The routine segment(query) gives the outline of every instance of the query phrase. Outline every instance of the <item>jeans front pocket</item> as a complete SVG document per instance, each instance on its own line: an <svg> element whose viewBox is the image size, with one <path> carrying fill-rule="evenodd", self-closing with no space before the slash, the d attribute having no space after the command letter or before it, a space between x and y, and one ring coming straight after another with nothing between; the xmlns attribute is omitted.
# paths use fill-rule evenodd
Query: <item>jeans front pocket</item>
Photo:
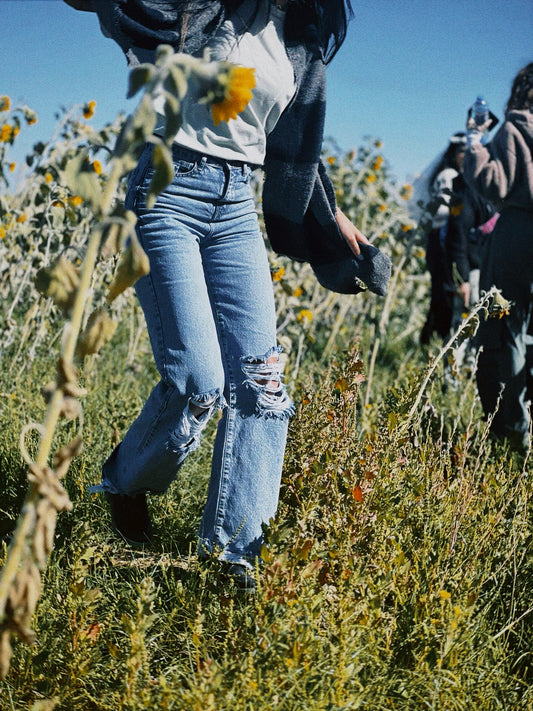
<svg viewBox="0 0 533 711"><path fill-rule="evenodd" d="M191 161L183 159L173 159L174 171L175 177L180 176L188 176L198 171L199 165L198 161Z"/></svg>

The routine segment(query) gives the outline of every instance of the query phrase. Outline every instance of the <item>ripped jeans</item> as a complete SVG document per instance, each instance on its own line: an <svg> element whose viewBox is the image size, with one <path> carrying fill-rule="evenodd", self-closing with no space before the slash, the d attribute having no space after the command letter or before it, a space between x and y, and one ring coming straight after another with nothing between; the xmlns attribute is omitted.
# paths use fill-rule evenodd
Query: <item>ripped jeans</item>
<svg viewBox="0 0 533 711"><path fill-rule="evenodd" d="M250 186L251 168L244 164L212 158L175 146L173 153L175 178L157 198L154 206L148 210L145 198L152 174L150 145L146 147L130 179L125 206L137 212L137 235L150 260L150 273L138 281L135 288L145 315L155 361L161 378L123 439L103 467L102 490L131 495L142 492L165 493L186 456L196 448L208 419L218 409L222 410L215 441L207 500L201 521L199 554L217 551L222 559L247 564L260 554L262 527L276 513L288 423L293 407L285 389L276 338L275 308L269 265Z"/></svg>

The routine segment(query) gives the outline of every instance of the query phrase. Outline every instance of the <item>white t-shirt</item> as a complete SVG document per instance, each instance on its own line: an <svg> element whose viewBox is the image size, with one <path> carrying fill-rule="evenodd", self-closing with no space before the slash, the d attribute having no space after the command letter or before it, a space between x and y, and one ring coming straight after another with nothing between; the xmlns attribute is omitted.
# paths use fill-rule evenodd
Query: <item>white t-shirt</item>
<svg viewBox="0 0 533 711"><path fill-rule="evenodd" d="M453 181L458 174L458 171L452 168L445 168L437 175L432 187L432 193L433 197L438 198L443 201L439 205L437 211L433 217L432 222L432 229L441 229L447 222L449 214L449 206L451 195L450 195L453 185Z"/></svg>
<svg viewBox="0 0 533 711"><path fill-rule="evenodd" d="M225 21L218 32L207 44L212 61L229 61L238 65L255 68L256 85L252 92L252 98L242 113L236 118L215 126L213 122L210 109L198 102L194 90L190 89L181 104L183 123L173 142L193 150L228 160L239 160L255 165L262 165L265 156L266 138L293 97L296 89L292 64L287 55L283 39L285 13L265 0L260 4L254 23L241 34L236 33L235 26L250 14L255 2L248 0L241 7L235 17ZM156 109L162 115L162 108L156 99Z"/></svg>

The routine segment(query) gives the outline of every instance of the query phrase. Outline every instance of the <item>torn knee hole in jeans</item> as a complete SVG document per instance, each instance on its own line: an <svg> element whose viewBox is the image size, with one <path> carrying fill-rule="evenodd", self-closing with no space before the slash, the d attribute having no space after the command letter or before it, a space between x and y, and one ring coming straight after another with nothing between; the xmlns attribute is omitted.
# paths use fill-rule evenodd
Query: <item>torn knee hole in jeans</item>
<svg viewBox="0 0 533 711"><path fill-rule="evenodd" d="M207 394L191 396L179 421L176 428L171 432L168 444L170 450L179 453L188 453L193 451L199 446L201 435L213 413L217 409L225 407L225 401L223 396L218 390Z"/></svg>
<svg viewBox="0 0 533 711"><path fill-rule="evenodd" d="M279 355L282 348L278 346L272 348L265 354L261 356L246 356L241 358L241 367L245 377L244 383L257 394L257 413L267 417L276 417L283 418L291 416L294 411L294 407L283 383L283 365L280 360Z"/></svg>

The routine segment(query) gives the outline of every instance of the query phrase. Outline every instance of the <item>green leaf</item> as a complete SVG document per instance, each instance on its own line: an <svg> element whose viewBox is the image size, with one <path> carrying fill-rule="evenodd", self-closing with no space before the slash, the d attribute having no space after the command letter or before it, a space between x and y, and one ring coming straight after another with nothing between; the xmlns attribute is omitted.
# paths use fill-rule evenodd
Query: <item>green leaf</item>
<svg viewBox="0 0 533 711"><path fill-rule="evenodd" d="M171 45L162 44L158 46L156 52L156 64L159 65L163 63L166 59L174 54L174 51Z"/></svg>
<svg viewBox="0 0 533 711"><path fill-rule="evenodd" d="M182 68L172 64L169 68L169 72L164 83L171 93L181 100L186 95L189 86L186 75Z"/></svg>
<svg viewBox="0 0 533 711"><path fill-rule="evenodd" d="M182 123L180 101L172 95L167 93L164 107L165 115L165 140L168 144L174 138Z"/></svg>
<svg viewBox="0 0 533 711"><path fill-rule="evenodd" d="M134 114L127 119L118 137L114 151L114 156L122 158L127 154L134 155L136 151L152 134L156 125L157 117L152 105L150 97L145 95L141 100Z"/></svg>
<svg viewBox="0 0 533 711"><path fill-rule="evenodd" d="M147 197L146 202L148 207L152 207L155 201L156 196L171 182L174 176L174 168L172 160L172 155L170 149L165 145L161 143L154 146L152 161L154 169L154 172Z"/></svg>
<svg viewBox="0 0 533 711"><path fill-rule="evenodd" d="M155 74L155 68L152 64L144 63L146 64L141 64L133 68L130 72L129 76L127 98L132 98L140 89L151 81Z"/></svg>

